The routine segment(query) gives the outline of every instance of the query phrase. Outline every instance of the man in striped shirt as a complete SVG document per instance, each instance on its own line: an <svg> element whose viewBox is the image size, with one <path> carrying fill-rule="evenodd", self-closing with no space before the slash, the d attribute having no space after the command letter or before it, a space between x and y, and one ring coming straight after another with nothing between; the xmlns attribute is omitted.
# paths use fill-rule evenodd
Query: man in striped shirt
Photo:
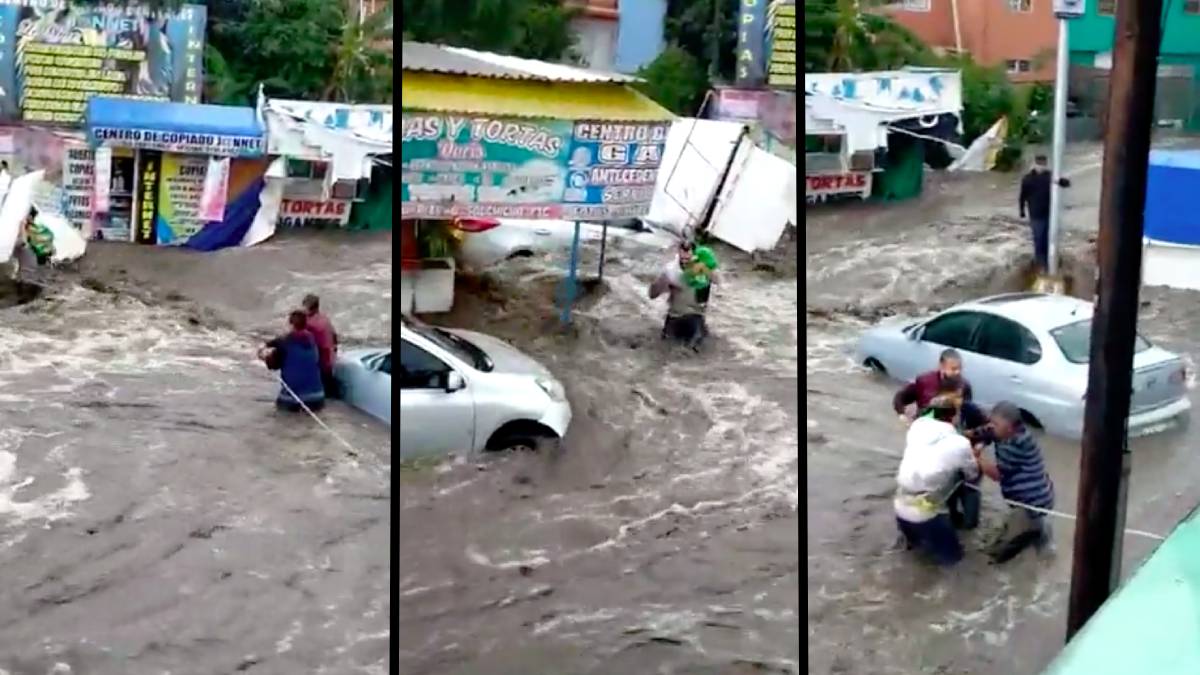
<svg viewBox="0 0 1200 675"><path fill-rule="evenodd" d="M980 459L981 472L998 482L1005 500L1044 510L1052 509L1054 504L1054 487L1046 470L1041 449L1022 421L1020 410L1015 404L1006 401L996 404L992 411L990 439L993 443L995 460ZM1044 513L1022 507L1012 506L1006 518L1004 531L988 551L994 563L999 564L1012 559L1032 544L1038 551L1053 552L1051 530Z"/></svg>

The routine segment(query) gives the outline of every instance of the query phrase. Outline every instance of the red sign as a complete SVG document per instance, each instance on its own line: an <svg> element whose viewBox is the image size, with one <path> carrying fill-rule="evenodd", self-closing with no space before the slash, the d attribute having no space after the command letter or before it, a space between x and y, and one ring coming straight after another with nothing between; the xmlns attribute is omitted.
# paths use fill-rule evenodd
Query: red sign
<svg viewBox="0 0 1200 675"><path fill-rule="evenodd" d="M810 197L827 195L856 193L864 195L869 194L871 187L871 172L850 172L839 174L824 174L806 175L806 197Z"/></svg>
<svg viewBox="0 0 1200 675"><path fill-rule="evenodd" d="M279 217L282 225L295 227L302 226L343 226L348 223L351 209L350 201L343 200L330 200L296 199L284 198L281 204Z"/></svg>

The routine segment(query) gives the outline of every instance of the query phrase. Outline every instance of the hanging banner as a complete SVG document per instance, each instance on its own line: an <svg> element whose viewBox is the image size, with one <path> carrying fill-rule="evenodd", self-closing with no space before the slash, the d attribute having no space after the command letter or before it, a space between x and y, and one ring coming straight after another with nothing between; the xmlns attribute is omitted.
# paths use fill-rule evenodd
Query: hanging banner
<svg viewBox="0 0 1200 675"><path fill-rule="evenodd" d="M207 158L164 153L161 162L161 184L158 192L157 231L168 236L158 236L159 243L172 243L178 240L185 240L203 227L206 221L200 216L200 203L208 166Z"/></svg>
<svg viewBox="0 0 1200 675"><path fill-rule="evenodd" d="M609 220L644 216L649 211L670 125L666 123L579 122L575 124L568 164L570 170L564 195L563 218L569 220Z"/></svg>
<svg viewBox="0 0 1200 675"><path fill-rule="evenodd" d="M230 162L229 158L210 158L208 162L200 202L199 215L200 219L207 222L223 220L226 204Z"/></svg>
<svg viewBox="0 0 1200 675"><path fill-rule="evenodd" d="M573 126L570 121L520 120L434 114L403 113L401 160L402 175L401 198L403 219L448 219L458 217L476 217L538 219L557 219L561 217L567 170L567 159Z"/></svg>
<svg viewBox="0 0 1200 675"><path fill-rule="evenodd" d="M161 11L131 3L85 3L62 0L0 0L0 121L81 126L85 100L95 94L199 103L202 90L206 19L206 7L196 4L186 4L173 11Z"/></svg>
<svg viewBox="0 0 1200 675"><path fill-rule="evenodd" d="M95 161L94 174L94 191L93 204L94 212L98 214L108 213L110 209L110 193L112 177L112 150L108 148L98 148L94 154Z"/></svg>
<svg viewBox="0 0 1200 675"><path fill-rule="evenodd" d="M765 68L765 38L767 0L739 0L737 19L737 51L735 81L739 87L754 87L763 84L766 79Z"/></svg>
<svg viewBox="0 0 1200 675"><path fill-rule="evenodd" d="M162 154L152 151L141 152L138 206L134 218L134 228L135 242L139 244L157 244L156 226L158 195L161 178Z"/></svg>
<svg viewBox="0 0 1200 675"><path fill-rule="evenodd" d="M768 34L767 38L770 55L768 63L768 82L769 87L795 90L797 78L796 61L796 27L795 23L796 9L794 0L772 0L768 14Z"/></svg>

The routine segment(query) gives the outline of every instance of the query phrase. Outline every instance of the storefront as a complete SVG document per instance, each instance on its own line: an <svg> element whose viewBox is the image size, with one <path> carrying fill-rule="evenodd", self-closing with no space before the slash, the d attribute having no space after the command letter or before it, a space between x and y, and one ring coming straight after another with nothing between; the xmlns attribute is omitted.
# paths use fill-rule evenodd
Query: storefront
<svg viewBox="0 0 1200 675"><path fill-rule="evenodd" d="M254 108L178 103L93 96L85 108L86 152L70 152L62 173L73 178L68 189L77 193L76 203L88 197L87 207L72 211L81 222L76 222L90 238L160 245L188 245L208 250L238 243L257 213L266 170L264 126Z"/></svg>
<svg viewBox="0 0 1200 675"><path fill-rule="evenodd" d="M407 42L402 45L401 207L402 235L402 298L413 297L412 306L400 311L424 312L421 306L423 279L432 274L441 279L444 269L431 270L435 264L454 270L453 257L441 251L445 246L421 246L421 241L445 241L450 238L423 236L424 230L481 220L503 223L504 219L540 219L605 222L644 216L650 208L672 114L632 88L637 78L468 50ZM577 226L564 283L563 320L569 320L569 308L575 296L579 246Z"/></svg>
<svg viewBox="0 0 1200 675"><path fill-rule="evenodd" d="M278 202L277 222L280 227L391 229L392 180L391 169L393 110L391 105L365 105L274 99L265 99L260 103L267 131L267 155L284 160L281 169L268 175L264 208L270 203Z"/></svg>

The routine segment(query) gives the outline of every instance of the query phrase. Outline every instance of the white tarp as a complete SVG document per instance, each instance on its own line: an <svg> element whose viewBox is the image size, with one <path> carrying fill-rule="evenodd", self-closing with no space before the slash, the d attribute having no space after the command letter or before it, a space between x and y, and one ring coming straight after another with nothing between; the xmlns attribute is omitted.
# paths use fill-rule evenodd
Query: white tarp
<svg viewBox="0 0 1200 675"><path fill-rule="evenodd" d="M797 171L794 165L777 156L747 144L739 149L738 156L722 191L709 231L711 235L728 243L745 252L774 249L789 222L795 225L797 214Z"/></svg>
<svg viewBox="0 0 1200 675"><path fill-rule="evenodd" d="M970 171L975 172L990 171L994 166L999 152L1003 147L1007 134L1007 118L1000 118L987 132L976 139L965 152L948 167L947 171Z"/></svg>
<svg viewBox="0 0 1200 675"><path fill-rule="evenodd" d="M674 122L668 134L652 200L646 220L678 233L695 226L707 211L719 188L723 174L745 131L745 126L741 123L687 118Z"/></svg>
<svg viewBox="0 0 1200 675"><path fill-rule="evenodd" d="M849 154L887 146L887 124L903 119L930 118L943 114L962 115L962 92L961 75L958 71L942 69L908 69L899 71L885 71L865 73L805 73L804 80L806 130L821 127L844 128L847 139L845 151Z"/></svg>
<svg viewBox="0 0 1200 675"><path fill-rule="evenodd" d="M12 258L22 226L33 204L34 190L44 177L45 171L40 170L21 175L13 180L0 208L0 264L8 263Z"/></svg>
<svg viewBox="0 0 1200 675"><path fill-rule="evenodd" d="M391 105L356 105L320 102L267 99L259 102L267 132L268 154L302 160L330 162L327 183L339 180L357 180L371 175L374 156L392 153L393 114Z"/></svg>
<svg viewBox="0 0 1200 675"><path fill-rule="evenodd" d="M254 246L267 240L275 234L280 207L283 198L284 188L287 183L285 160L281 158L277 158L270 164L264 177L264 186L259 195L260 206L240 245L244 247Z"/></svg>

